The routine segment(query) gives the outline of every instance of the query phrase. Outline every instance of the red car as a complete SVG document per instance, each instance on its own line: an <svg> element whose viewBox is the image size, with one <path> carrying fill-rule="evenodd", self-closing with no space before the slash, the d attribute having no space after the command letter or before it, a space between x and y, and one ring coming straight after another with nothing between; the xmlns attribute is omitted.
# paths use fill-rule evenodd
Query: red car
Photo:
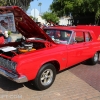
<svg viewBox="0 0 100 100"><path fill-rule="evenodd" d="M21 40L17 42L13 42L6 44L1 45L0 48L0 74L8 78L9 79L14 81L18 83L22 83L26 82L31 81L37 89L42 90L46 89L50 87L54 81L56 76L56 73L62 70L71 66L79 63L85 61L93 65L97 63L98 61L100 49L100 43L97 39L93 31L92 31L85 29L81 29L74 27L64 27L60 26L48 27L43 30L39 28L37 24L33 21L32 21L30 17L18 7L17 6L14 6L10 7L0 7L0 14L11 13L13 13L15 22L16 29L26 38Z"/></svg>

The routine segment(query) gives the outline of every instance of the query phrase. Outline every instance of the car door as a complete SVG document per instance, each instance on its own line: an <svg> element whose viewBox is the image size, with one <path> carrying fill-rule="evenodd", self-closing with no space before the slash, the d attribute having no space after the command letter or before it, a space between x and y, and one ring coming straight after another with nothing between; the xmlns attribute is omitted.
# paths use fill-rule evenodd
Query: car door
<svg viewBox="0 0 100 100"><path fill-rule="evenodd" d="M82 31L75 31L72 36L72 38L75 38L71 40L75 40L72 42L70 39L70 43L67 47L68 51L68 59L67 66L71 66L80 62L83 61L83 56L82 58L83 53L86 48L84 48L84 41L85 43L84 32Z"/></svg>
<svg viewBox="0 0 100 100"><path fill-rule="evenodd" d="M92 57L95 52L94 51L92 43L93 44L92 38L89 32L88 31L84 31L85 36L84 49L84 50L82 54L83 59L85 60L91 57ZM94 53L93 54L93 52L94 52Z"/></svg>

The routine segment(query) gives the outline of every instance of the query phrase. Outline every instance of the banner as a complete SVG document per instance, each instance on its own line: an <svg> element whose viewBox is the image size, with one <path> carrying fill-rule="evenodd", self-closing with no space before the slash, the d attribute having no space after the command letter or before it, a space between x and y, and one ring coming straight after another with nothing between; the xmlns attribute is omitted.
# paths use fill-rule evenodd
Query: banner
<svg viewBox="0 0 100 100"><path fill-rule="evenodd" d="M13 13L7 13L9 14L4 14L0 15L0 29L4 32L5 31L9 31L16 32L15 24L14 17Z"/></svg>

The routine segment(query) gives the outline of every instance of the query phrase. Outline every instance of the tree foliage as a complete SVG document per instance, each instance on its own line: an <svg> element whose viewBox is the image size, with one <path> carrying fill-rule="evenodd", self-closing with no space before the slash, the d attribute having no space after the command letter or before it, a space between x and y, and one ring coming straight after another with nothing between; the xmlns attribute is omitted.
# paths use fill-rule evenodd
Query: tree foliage
<svg viewBox="0 0 100 100"><path fill-rule="evenodd" d="M29 6L31 1L34 1L32 0L0 0L0 6L10 6L15 5L21 7L26 13L26 9L27 10Z"/></svg>
<svg viewBox="0 0 100 100"><path fill-rule="evenodd" d="M0 0L0 6L2 6L6 4L7 3L3 0Z"/></svg>
<svg viewBox="0 0 100 100"><path fill-rule="evenodd" d="M75 16L79 16L81 14L86 15L84 14L90 13L94 14L95 18L95 23L99 23L98 22L100 18L100 5L99 7L100 3L100 0L53 0L53 2L50 7L51 11L54 12L59 16L68 15L71 11L74 17Z"/></svg>
<svg viewBox="0 0 100 100"><path fill-rule="evenodd" d="M47 12L45 12L42 16L42 18L46 20L47 22L52 21L50 22L58 23L59 21L59 19L55 13Z"/></svg>

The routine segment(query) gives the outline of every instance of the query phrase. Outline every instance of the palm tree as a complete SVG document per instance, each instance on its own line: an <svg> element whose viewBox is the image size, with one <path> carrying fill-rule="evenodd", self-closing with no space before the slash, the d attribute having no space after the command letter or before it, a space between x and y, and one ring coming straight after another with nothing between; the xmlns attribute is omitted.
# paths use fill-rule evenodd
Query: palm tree
<svg viewBox="0 0 100 100"><path fill-rule="evenodd" d="M41 13L41 7L42 3L41 2L37 5L40 6L40 15Z"/></svg>

